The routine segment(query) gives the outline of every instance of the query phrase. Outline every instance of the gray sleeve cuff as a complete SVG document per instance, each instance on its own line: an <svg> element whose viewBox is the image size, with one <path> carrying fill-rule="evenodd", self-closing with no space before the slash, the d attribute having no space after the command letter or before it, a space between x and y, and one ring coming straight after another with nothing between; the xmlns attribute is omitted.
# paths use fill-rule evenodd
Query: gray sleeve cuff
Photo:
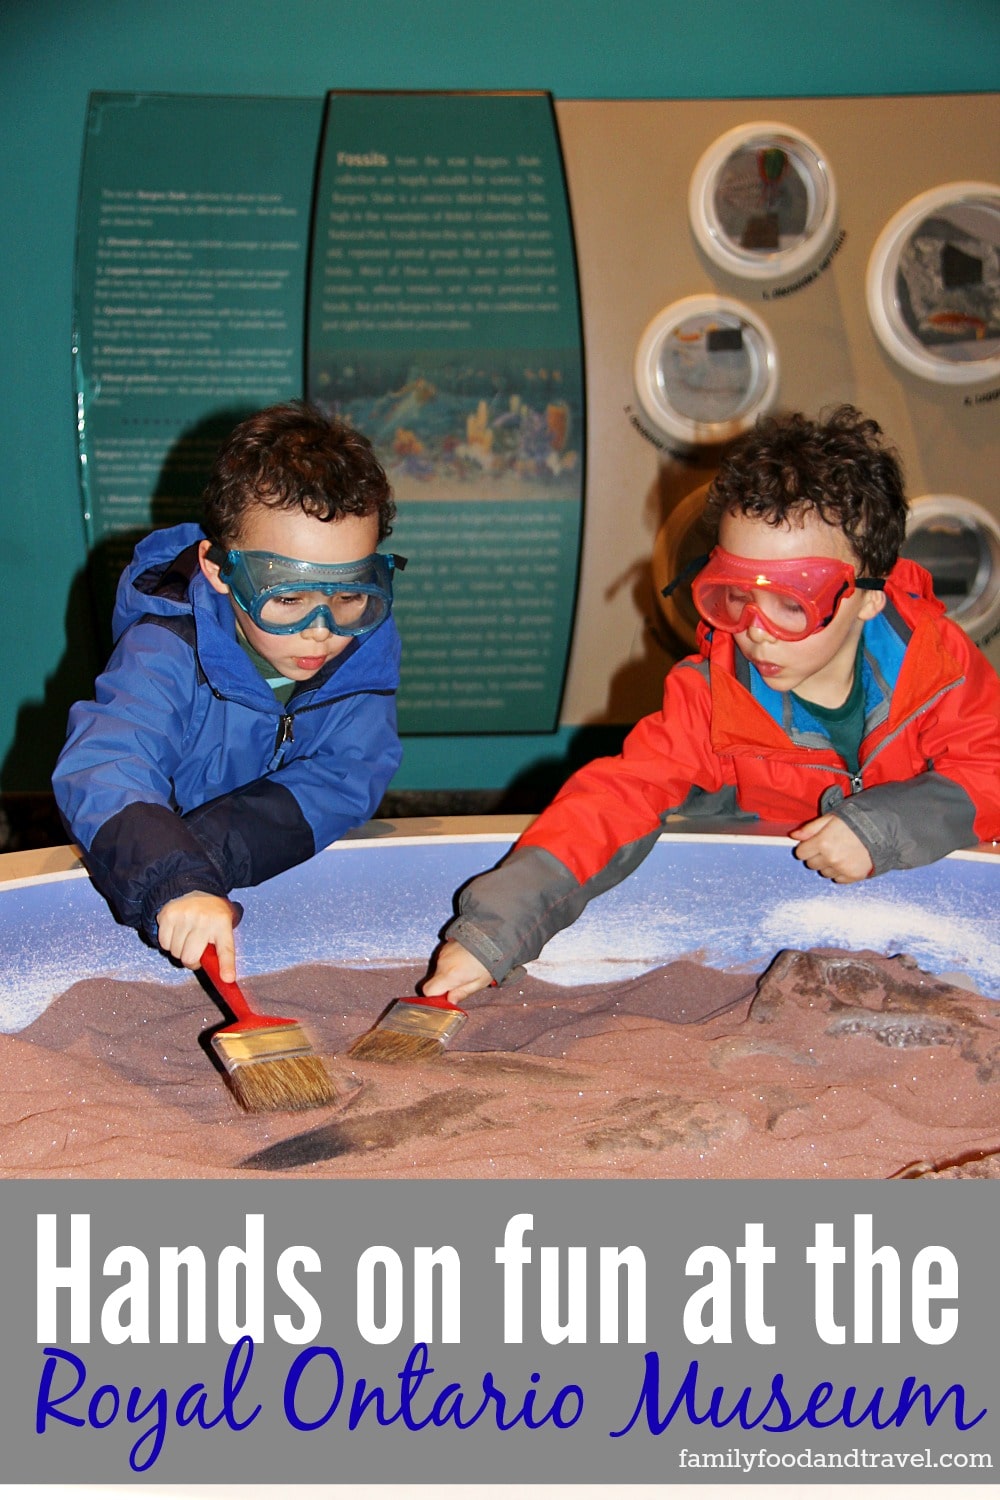
<svg viewBox="0 0 1000 1500"><path fill-rule="evenodd" d="M510 976L512 971L536 958L550 938L574 921L593 897L619 883L647 856L659 836L659 830L620 849L600 872L582 885L563 863L541 846L516 847L495 869L475 879L459 896L459 914L447 928L445 937L459 942L485 966L498 984Z"/></svg>
<svg viewBox="0 0 1000 1500"><path fill-rule="evenodd" d="M974 829L976 809L966 791L957 783L937 773L927 772L908 781L888 783L865 790L845 799L830 811L848 825L868 850L876 876L893 869L906 869L932 863L955 849L971 847L978 842Z"/></svg>

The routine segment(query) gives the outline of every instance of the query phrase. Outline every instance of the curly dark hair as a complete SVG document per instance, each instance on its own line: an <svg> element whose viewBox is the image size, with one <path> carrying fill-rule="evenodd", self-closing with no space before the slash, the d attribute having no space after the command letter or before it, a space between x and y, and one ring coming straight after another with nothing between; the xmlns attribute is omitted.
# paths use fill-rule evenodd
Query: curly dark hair
<svg viewBox="0 0 1000 1500"><path fill-rule="evenodd" d="M257 506L303 512L325 522L345 516L378 515L380 543L390 534L396 509L388 479L368 439L359 431L306 402L294 401L265 408L238 424L219 451L203 495L203 528L211 541L227 549L238 544L246 515Z"/></svg>
<svg viewBox="0 0 1000 1500"><path fill-rule="evenodd" d="M727 511L755 517L777 527L791 515L814 509L825 522L843 530L864 574L884 578L895 564L905 533L907 503L900 459L884 440L879 424L850 405L842 405L814 421L800 413L759 419L752 430L730 448L709 488L704 518L714 528Z"/></svg>

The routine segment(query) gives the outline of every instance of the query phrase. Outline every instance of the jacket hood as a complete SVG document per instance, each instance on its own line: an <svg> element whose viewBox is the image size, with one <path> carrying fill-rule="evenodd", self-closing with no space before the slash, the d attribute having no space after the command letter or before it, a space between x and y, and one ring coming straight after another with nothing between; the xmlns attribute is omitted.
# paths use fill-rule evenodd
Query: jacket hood
<svg viewBox="0 0 1000 1500"><path fill-rule="evenodd" d="M197 524L186 523L153 532L139 543L118 585L112 625L114 640L143 617L158 616L168 621L192 620L199 666L210 684L220 694L256 707L275 708L274 696L238 641L234 613L229 598L213 589L198 567L197 544L207 537ZM383 624L296 692L293 702L303 704L346 696L355 692L392 692L399 684L400 643L392 614Z"/></svg>
<svg viewBox="0 0 1000 1500"><path fill-rule="evenodd" d="M196 571L200 573L195 548L206 536L197 524L185 523L154 531L140 541L119 581L112 620L113 637L116 642L124 631L145 614L173 616L191 613L189 586ZM180 555L189 550L190 556L182 560Z"/></svg>
<svg viewBox="0 0 1000 1500"><path fill-rule="evenodd" d="M902 599L921 600L931 606L934 614L944 613L946 607L934 594L934 588L932 576L924 567L909 559L899 558L887 579L886 594L898 604Z"/></svg>

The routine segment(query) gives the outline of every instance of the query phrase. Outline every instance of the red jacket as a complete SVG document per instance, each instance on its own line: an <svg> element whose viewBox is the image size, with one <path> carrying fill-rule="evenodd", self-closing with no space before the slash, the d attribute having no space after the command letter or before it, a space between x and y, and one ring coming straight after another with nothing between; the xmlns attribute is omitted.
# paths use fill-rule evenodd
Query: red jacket
<svg viewBox="0 0 1000 1500"><path fill-rule="evenodd" d="M624 878L653 847L669 811L701 812L706 793L720 812L752 814L791 829L825 811L846 821L869 851L875 873L932 862L952 850L1000 837L1000 677L962 631L945 617L924 569L901 560L886 581L887 608L865 625L863 638L866 715L858 777L853 777L819 725L787 695L766 688L727 633L702 631L701 653L683 660L666 677L662 711L642 719L626 739L621 755L596 760L575 774L498 869L473 882L460 899L460 915L446 933L474 952L499 980L516 964L527 962L597 894Z"/></svg>

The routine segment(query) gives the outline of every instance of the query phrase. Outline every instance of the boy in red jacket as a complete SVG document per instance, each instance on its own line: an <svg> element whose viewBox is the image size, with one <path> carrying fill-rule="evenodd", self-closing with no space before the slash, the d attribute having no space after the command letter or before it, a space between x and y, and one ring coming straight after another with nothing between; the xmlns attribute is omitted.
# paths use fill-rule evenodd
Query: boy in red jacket
<svg viewBox="0 0 1000 1500"><path fill-rule="evenodd" d="M800 415L764 420L728 454L710 488L708 515L717 525L718 543L691 586L701 618L699 653L680 662L667 676L662 711L639 721L618 756L599 759L575 774L497 868L477 878L465 891L423 991L459 1001L536 957L549 938L573 921L591 898L619 882L649 854L670 812L749 814L787 827L797 858L824 877L841 884L934 861L953 850L1000 837L1000 679L981 653L945 615L924 569L897 557L905 532L906 506L901 469L876 423L846 405L818 423Z"/></svg>

